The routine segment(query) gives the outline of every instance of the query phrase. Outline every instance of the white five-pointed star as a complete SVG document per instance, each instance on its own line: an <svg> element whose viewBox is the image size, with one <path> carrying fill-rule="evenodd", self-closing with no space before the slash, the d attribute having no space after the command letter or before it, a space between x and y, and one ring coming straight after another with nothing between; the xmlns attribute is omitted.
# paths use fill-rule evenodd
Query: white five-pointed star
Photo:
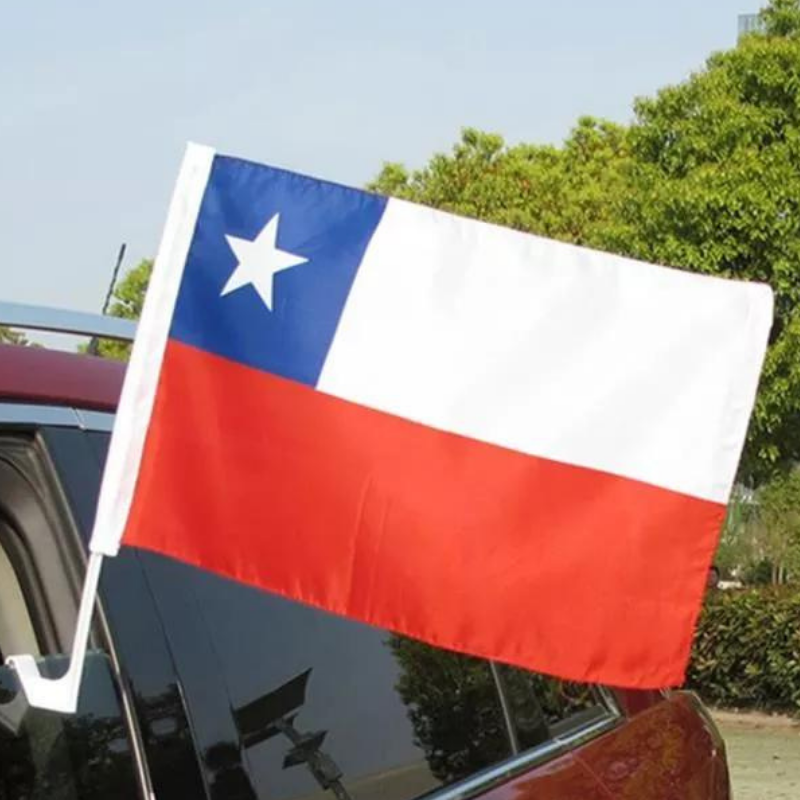
<svg viewBox="0 0 800 800"><path fill-rule="evenodd" d="M273 297L273 277L278 272L305 263L308 259L277 248L276 241L279 219L277 212L267 223L256 238L252 241L228 235L225 238L237 258L238 263L222 290L220 296L224 296L244 286L252 285L268 309L272 311Z"/></svg>

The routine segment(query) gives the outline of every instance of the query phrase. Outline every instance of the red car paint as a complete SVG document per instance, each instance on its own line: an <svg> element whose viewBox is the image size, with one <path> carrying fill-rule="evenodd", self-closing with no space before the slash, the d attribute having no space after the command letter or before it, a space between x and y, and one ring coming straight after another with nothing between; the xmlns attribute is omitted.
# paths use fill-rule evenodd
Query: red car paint
<svg viewBox="0 0 800 800"><path fill-rule="evenodd" d="M113 411L117 404L124 374L124 365L112 360L33 347L21 347L13 345L0 345L0 398L35 404L68 405L94 410Z"/></svg>

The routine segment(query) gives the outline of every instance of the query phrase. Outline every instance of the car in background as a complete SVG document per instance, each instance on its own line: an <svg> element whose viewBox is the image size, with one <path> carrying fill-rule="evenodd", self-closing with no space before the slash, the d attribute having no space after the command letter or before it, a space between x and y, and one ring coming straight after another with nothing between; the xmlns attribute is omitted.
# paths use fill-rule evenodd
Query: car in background
<svg viewBox="0 0 800 800"><path fill-rule="evenodd" d="M0 798L70 798L262 800L451 800L481 797L493 800L605 800L630 797L639 800L729 800L730 790L723 741L696 696L686 692L635 691L575 684L442 650L235 583L149 552L124 548L119 556L105 561L78 713L68 716L28 708L11 668L0 667ZM33 653L52 677L64 670L75 626L90 531L124 369L119 363L90 356L5 344L0 347L0 654ZM132 322L0 303L0 324L130 340L135 332ZM224 538L224 525L210 534Z"/></svg>

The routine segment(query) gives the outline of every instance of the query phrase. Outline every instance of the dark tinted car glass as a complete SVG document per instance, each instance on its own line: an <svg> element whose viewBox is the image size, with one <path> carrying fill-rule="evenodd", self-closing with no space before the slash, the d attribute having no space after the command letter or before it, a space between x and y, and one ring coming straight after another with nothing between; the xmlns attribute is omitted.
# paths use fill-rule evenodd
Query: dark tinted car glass
<svg viewBox="0 0 800 800"><path fill-rule="evenodd" d="M511 667L503 666L499 670L520 747L525 749L534 747L551 738L561 736L586 724L594 719L604 716L607 711L595 688L584 684L569 682Z"/></svg>
<svg viewBox="0 0 800 800"><path fill-rule="evenodd" d="M77 714L65 715L28 707L12 669L0 666L0 800L55 798L59 800L99 800L112 797L121 800L133 800L139 796L131 749L107 659L103 655L90 653L86 662ZM46 675L56 675L64 672L64 660L54 657L39 663Z"/></svg>
<svg viewBox="0 0 800 800"><path fill-rule="evenodd" d="M512 755L494 679L486 662L436 649L153 556L144 559L170 626L181 626L183 635L199 623L212 643L217 663L205 665L188 650L176 653L180 670L195 674L185 684L189 705L206 701L214 686L226 693L260 797L276 800L339 796L367 800L411 798L470 775ZM201 733L207 755L216 753L213 735Z"/></svg>

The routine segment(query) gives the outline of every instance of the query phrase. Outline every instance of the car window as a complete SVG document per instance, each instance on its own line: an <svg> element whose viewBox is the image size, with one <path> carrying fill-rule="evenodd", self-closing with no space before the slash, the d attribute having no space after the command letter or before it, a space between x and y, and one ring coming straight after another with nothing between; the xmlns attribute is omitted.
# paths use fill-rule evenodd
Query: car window
<svg viewBox="0 0 800 800"><path fill-rule="evenodd" d="M234 583L152 555L144 560L171 630L179 669L187 678L184 685L190 707L203 703L208 710L214 686L226 693L259 797L276 800L338 796L367 800L411 798L466 777L513 755L497 691L488 662L441 650ZM181 642L195 626L211 639L214 661L199 657L195 641L181 653ZM234 758L230 743L217 745L200 730L198 736L206 741L206 759ZM196 717L195 724L219 725ZM210 669L203 679L196 672Z"/></svg>
<svg viewBox="0 0 800 800"><path fill-rule="evenodd" d="M126 726L123 720L111 671L106 656L90 652L86 661L77 712L70 716L29 707L12 669L0 666L0 800L12 800L56 798L60 800L100 800L105 797L120 800L136 800L140 798ZM65 658L51 657L40 661L40 669L50 677L64 672Z"/></svg>
<svg viewBox="0 0 800 800"><path fill-rule="evenodd" d="M562 737L596 720L608 715L608 711L597 689L593 686L565 681L517 668L503 666L498 669L508 703L511 720L515 728L519 745L523 750L535 747L550 739Z"/></svg>
<svg viewBox="0 0 800 800"><path fill-rule="evenodd" d="M18 576L3 542L6 538L15 535L10 526L0 518L0 664L8 655L25 654L40 655L39 647L32 620L24 598L23 591Z"/></svg>

